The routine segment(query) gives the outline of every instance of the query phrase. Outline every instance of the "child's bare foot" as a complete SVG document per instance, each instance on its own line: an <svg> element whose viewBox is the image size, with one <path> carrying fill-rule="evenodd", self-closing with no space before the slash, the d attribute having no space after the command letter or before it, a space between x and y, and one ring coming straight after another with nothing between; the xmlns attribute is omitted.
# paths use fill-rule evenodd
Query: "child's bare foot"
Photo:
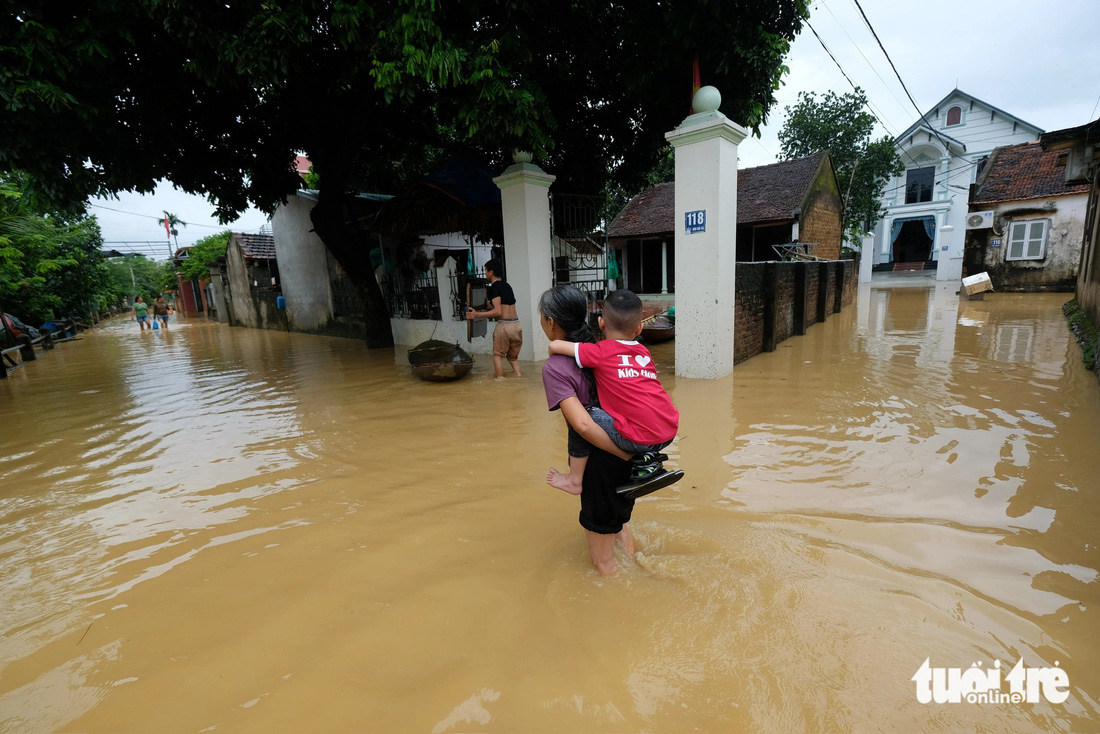
<svg viewBox="0 0 1100 734"><path fill-rule="evenodd" d="M580 477L575 477L571 474L563 474L552 468L551 468L546 476L546 483L554 487L573 495L577 495L581 494L582 488L582 482Z"/></svg>

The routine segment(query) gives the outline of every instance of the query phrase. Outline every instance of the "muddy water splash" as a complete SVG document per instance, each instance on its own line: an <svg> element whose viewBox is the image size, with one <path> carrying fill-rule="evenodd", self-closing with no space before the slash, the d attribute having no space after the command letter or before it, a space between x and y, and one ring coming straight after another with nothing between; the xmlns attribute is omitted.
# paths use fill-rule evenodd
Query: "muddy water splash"
<svg viewBox="0 0 1100 734"><path fill-rule="evenodd" d="M675 380L672 344L653 351L683 417L680 437L668 453L689 475L680 486L639 501L632 524L642 552L617 577L601 580L590 568L573 498L540 484L546 466L564 464L564 428L546 409L536 366L525 379L494 381L487 358L461 383L430 385L410 378L402 350L371 354L355 342L183 322L170 332L138 334L128 321L106 327L52 352L0 384L0 731L784 731L1096 731L1099 726L1097 527L1100 522L1100 388L1083 367L1058 309L1066 296L1009 296L960 304L953 293L934 289L862 290L856 307L740 366L724 381ZM1072 684L1065 704L919 704L910 679L927 657L939 668L1022 658L1029 667L1059 663Z"/></svg>

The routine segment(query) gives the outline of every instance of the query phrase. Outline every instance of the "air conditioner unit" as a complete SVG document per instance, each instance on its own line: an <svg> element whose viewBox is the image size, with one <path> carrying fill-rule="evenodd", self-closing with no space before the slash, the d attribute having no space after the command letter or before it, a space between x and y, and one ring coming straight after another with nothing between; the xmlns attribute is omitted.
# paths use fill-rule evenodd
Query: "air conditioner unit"
<svg viewBox="0 0 1100 734"><path fill-rule="evenodd" d="M968 213L966 220L966 230L977 229L984 229L993 227L994 221L994 211L983 211L979 212Z"/></svg>

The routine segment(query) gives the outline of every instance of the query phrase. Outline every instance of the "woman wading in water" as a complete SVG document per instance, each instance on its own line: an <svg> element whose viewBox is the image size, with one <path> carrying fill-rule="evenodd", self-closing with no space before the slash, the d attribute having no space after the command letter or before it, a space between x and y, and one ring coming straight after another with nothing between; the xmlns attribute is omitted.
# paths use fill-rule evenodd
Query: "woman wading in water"
<svg viewBox="0 0 1100 734"><path fill-rule="evenodd" d="M569 454L586 450L590 454L581 489L580 525L584 528L589 552L596 568L604 576L617 571L614 555L614 543L617 538L627 553L634 555L634 542L628 526L635 499L616 492L616 487L630 483L630 455L615 446L605 432L589 416L587 408L598 402L593 377L570 357L556 355L550 357L543 365L543 381L549 409L561 411L569 427ZM595 342L587 324L588 306L585 294L573 286L560 285L544 292L539 301L541 327L549 340L562 339L575 342ZM556 471L552 469L547 478L548 482Z"/></svg>

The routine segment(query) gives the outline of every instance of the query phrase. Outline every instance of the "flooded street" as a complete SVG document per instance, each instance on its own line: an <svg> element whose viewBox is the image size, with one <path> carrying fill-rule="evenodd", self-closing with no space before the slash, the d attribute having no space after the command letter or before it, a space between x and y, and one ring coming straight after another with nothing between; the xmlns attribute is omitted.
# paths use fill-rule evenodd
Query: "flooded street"
<svg viewBox="0 0 1100 734"><path fill-rule="evenodd" d="M355 341L183 321L169 331L139 333L132 321L117 319L19 369L0 385L0 732L565 732L628 731L795 732L1100 731L1100 385L1084 368L1060 309L1069 294L997 294L973 303L936 288L861 289L855 306L713 381L674 378L672 342L652 349L662 378L683 416L669 464L687 471L685 481L637 502L632 525L641 553L608 580L593 571L577 519L579 500L542 484L547 467L566 464L562 417L547 412L537 365L524 363L525 378L493 381L491 359L481 354L470 378L444 385L411 378L403 348L372 353ZM927 658L932 667L1013 666L1021 656L1026 667L1061 667L1070 683L1066 702L921 704L911 679Z"/></svg>

